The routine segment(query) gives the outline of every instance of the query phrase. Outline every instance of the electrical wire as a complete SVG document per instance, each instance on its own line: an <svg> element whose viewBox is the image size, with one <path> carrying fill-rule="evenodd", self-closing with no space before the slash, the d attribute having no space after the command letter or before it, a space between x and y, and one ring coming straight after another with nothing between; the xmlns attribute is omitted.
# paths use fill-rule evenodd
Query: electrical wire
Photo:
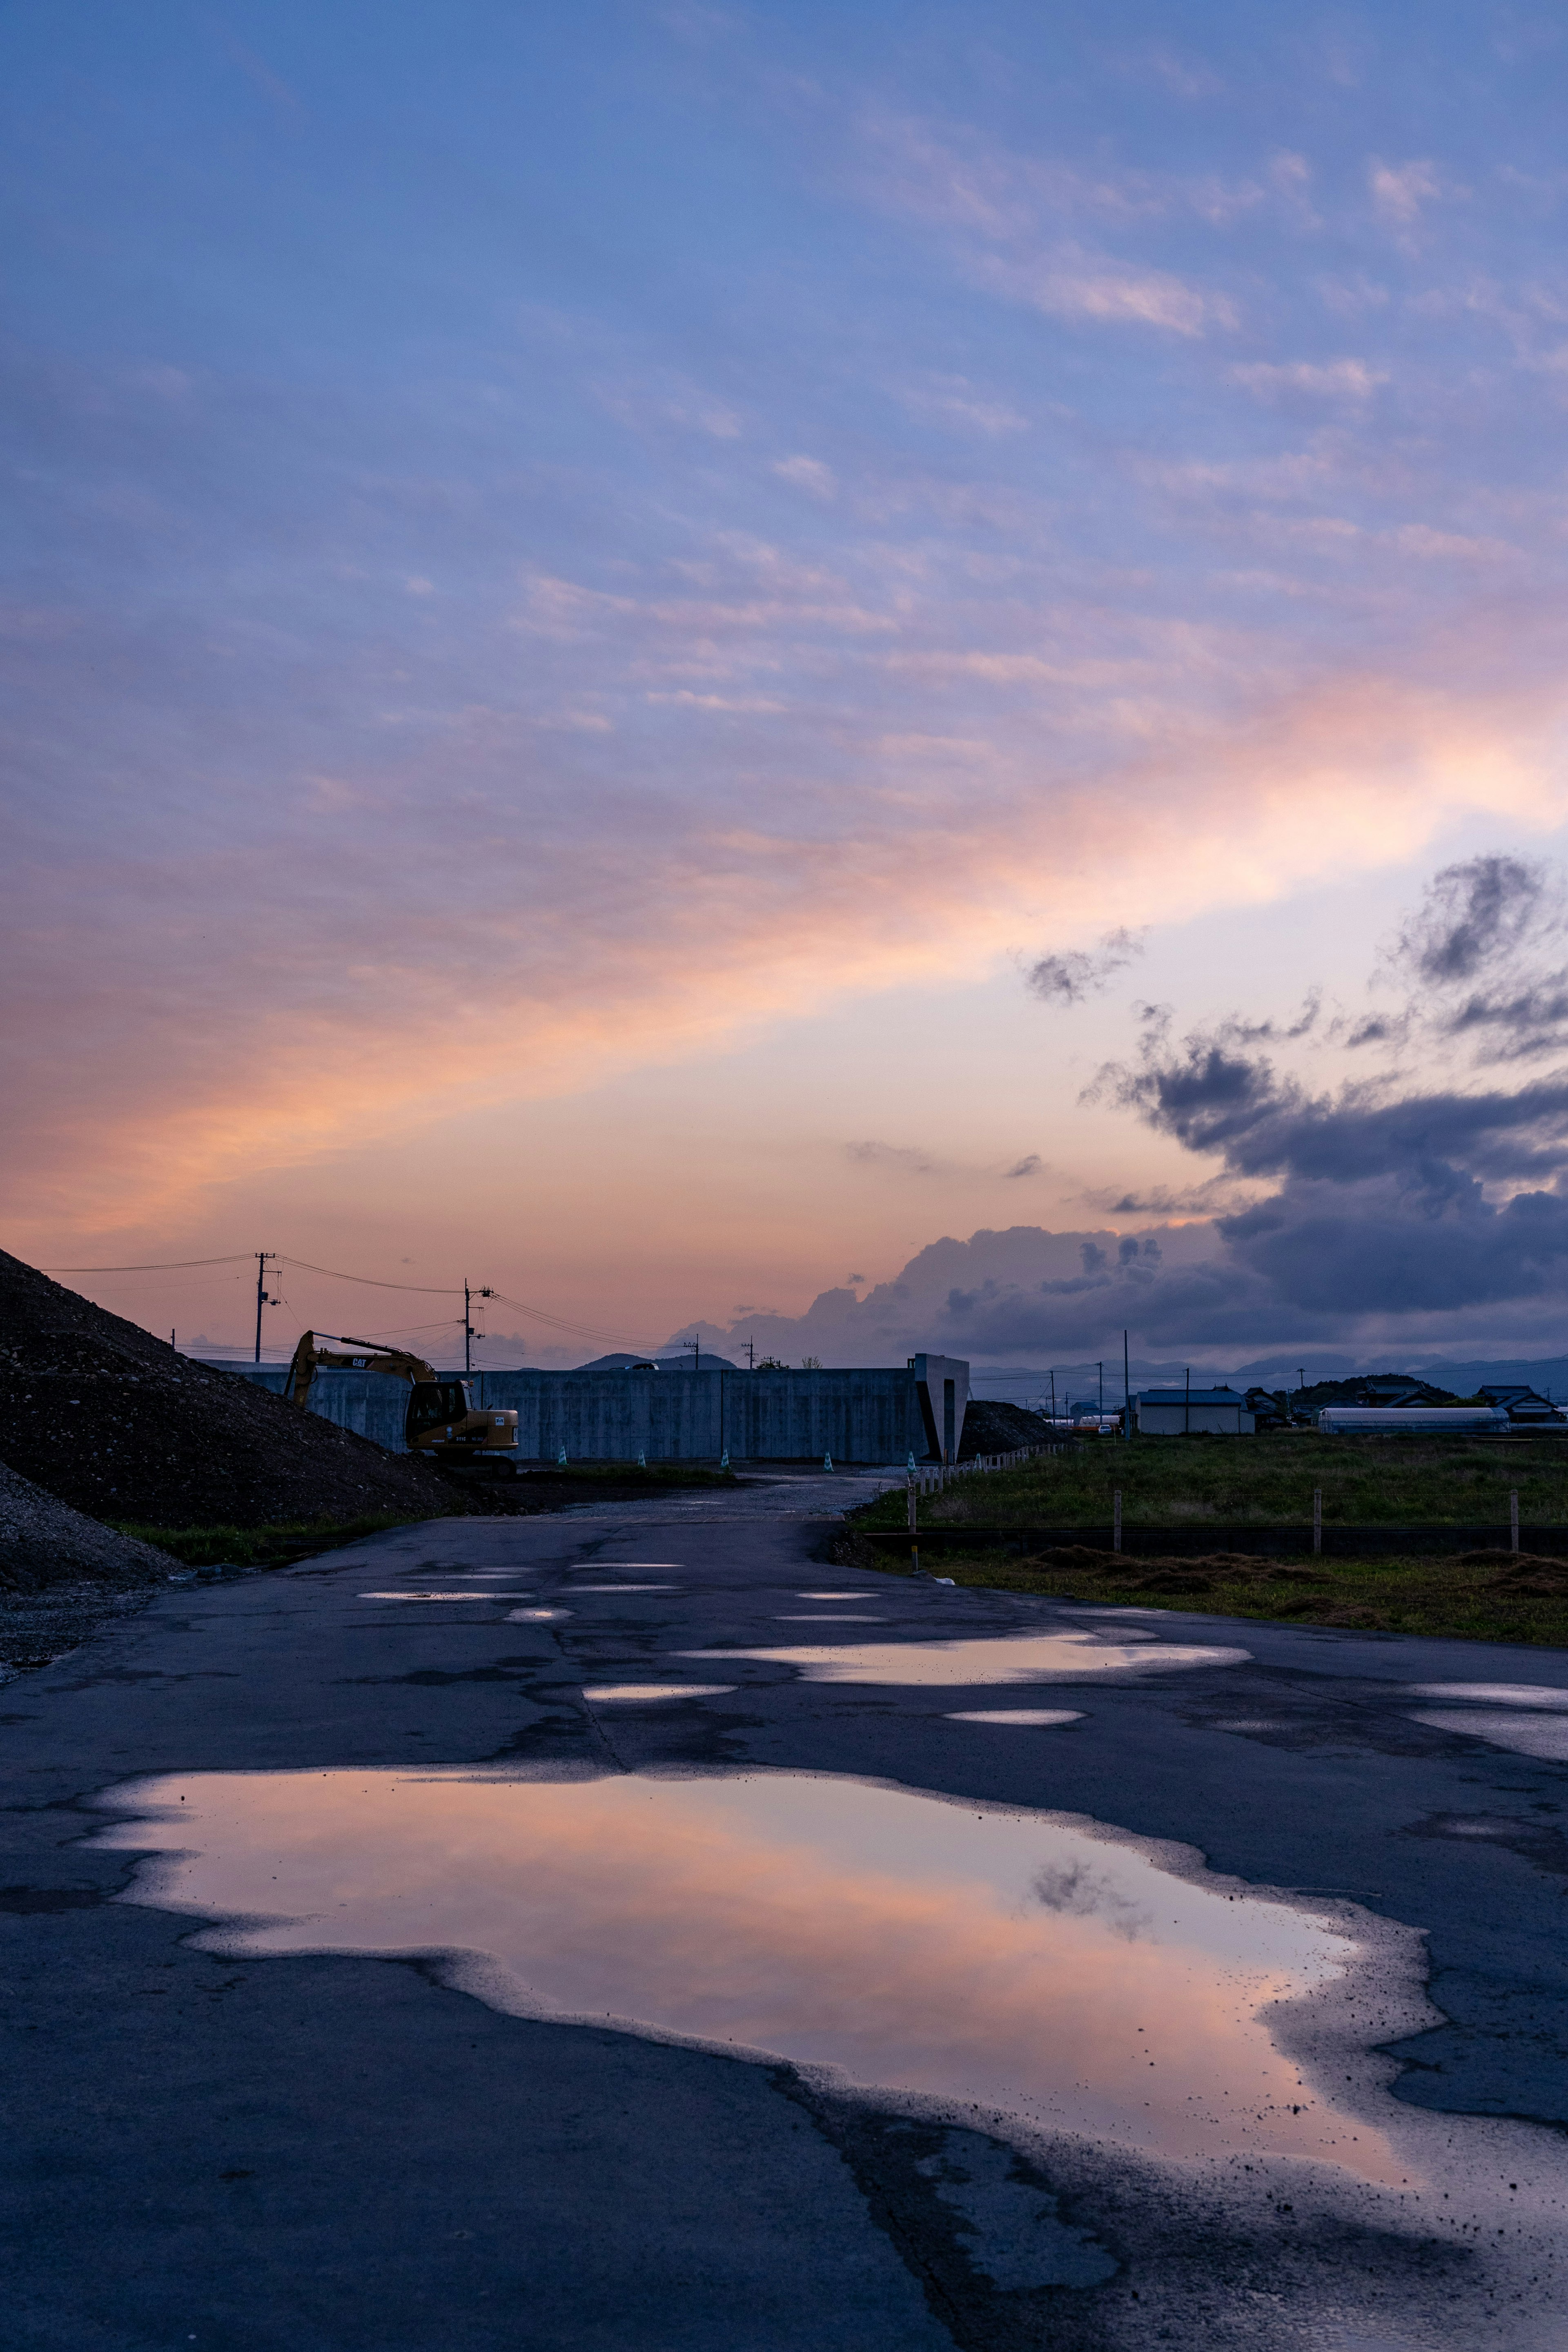
<svg viewBox="0 0 1568 2352"><path fill-rule="evenodd" d="M39 1269L48 1275L69 1274L100 1274L153 1271L182 1270L242 1262L255 1256L256 1253L243 1253L203 1260L109 1266L88 1266L45 1268Z"/></svg>
<svg viewBox="0 0 1568 2352"><path fill-rule="evenodd" d="M374 1286L420 1294L456 1297L462 1296L462 1286L416 1286L382 1281L377 1278L357 1276L342 1273L339 1270L322 1268L309 1262L300 1260L279 1253L276 1261L331 1278L339 1279L366 1286Z"/></svg>
<svg viewBox="0 0 1568 2352"><path fill-rule="evenodd" d="M490 1297L499 1303L510 1307L554 1328L578 1335L607 1340L619 1346L630 1349L640 1349L643 1343L631 1341L623 1334L615 1334L554 1316L493 1290Z"/></svg>
<svg viewBox="0 0 1568 2352"><path fill-rule="evenodd" d="M461 1286L416 1286L358 1276L322 1267L282 1253L268 1253L274 1263L353 1284L430 1296L461 1297ZM640 1349L643 1343L551 1314L493 1290L490 1295L498 1302L553 1328L574 1335L601 1339L624 1348ZM42 1269L47 1273L94 1274L179 1270L244 1262L258 1254L244 1253L218 1258L134 1265ZM435 1326L400 1328L406 1329L438 1328Z"/></svg>

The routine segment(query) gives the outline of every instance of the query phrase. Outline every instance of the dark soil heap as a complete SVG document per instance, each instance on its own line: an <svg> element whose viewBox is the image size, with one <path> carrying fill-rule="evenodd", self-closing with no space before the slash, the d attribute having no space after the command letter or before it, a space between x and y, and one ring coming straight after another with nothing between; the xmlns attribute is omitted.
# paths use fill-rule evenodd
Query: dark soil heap
<svg viewBox="0 0 1568 2352"><path fill-rule="evenodd" d="M1004 1454L1048 1444L1055 1436L1050 1424L1044 1417L1023 1407L1002 1401L970 1398L965 1411L959 1453L961 1463L979 1456Z"/></svg>
<svg viewBox="0 0 1568 2352"><path fill-rule="evenodd" d="M396 1455L226 1372L201 1365L0 1251L0 1459L54 1496L99 1519L170 1528L226 1524L244 1527L394 1513L409 1517L448 1516L473 1507L434 1466Z"/></svg>

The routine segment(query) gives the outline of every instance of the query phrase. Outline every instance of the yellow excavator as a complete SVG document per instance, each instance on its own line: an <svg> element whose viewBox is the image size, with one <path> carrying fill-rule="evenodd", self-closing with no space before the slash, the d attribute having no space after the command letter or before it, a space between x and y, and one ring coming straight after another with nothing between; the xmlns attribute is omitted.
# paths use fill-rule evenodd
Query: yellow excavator
<svg viewBox="0 0 1568 2352"><path fill-rule="evenodd" d="M518 1412L474 1409L468 1381L457 1377L443 1377L427 1362L405 1352L381 1350L353 1339L308 1330L302 1334L292 1359L284 1392L287 1400L304 1409L318 1369L353 1370L384 1374L407 1382L409 1390L404 1439L408 1448L447 1466L484 1469L500 1475L516 1469Z"/></svg>

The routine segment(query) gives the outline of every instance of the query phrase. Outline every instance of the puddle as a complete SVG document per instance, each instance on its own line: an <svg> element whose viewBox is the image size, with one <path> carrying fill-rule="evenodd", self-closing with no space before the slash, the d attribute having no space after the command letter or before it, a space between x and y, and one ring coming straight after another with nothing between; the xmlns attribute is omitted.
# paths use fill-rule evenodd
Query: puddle
<svg viewBox="0 0 1568 2352"><path fill-rule="evenodd" d="M836 1612L831 1614L825 1612L782 1612L775 1621L781 1622L811 1623L879 1623L887 1622L883 1617L854 1612Z"/></svg>
<svg viewBox="0 0 1568 2352"><path fill-rule="evenodd" d="M1489 1743L1540 1760L1568 1761L1568 1717L1559 1711L1531 1714L1510 1706L1508 1709L1489 1710L1479 1708L1425 1710L1413 1713L1410 1719L1423 1725L1482 1739Z"/></svg>
<svg viewBox="0 0 1568 2352"><path fill-rule="evenodd" d="M639 1583L592 1584L578 1583L566 1588L572 1593L616 1593L663 1592L678 1591L679 1587L673 1585Z"/></svg>
<svg viewBox="0 0 1568 2352"><path fill-rule="evenodd" d="M985 1725L1051 1727L1083 1720L1082 1711L1039 1709L994 1709L951 1712L945 1717L946 1720Z"/></svg>
<svg viewBox="0 0 1568 2352"><path fill-rule="evenodd" d="M695 1684L661 1685L584 1685L583 1697L595 1702L660 1702L684 1698L725 1695L733 1691L736 1686Z"/></svg>
<svg viewBox="0 0 1568 2352"><path fill-rule="evenodd" d="M1329 2161L1371 2181L1409 2179L1373 2125L1327 2105L1270 2038L1268 2010L1342 1978L1363 1949L1342 1928L1306 1911L1169 1869L1132 1844L1052 1817L820 1774L507 1776L458 1769L182 1774L129 1785L100 1801L121 1816L94 1843L153 1855L122 1899L214 1919L197 1948L255 1956L312 1952L450 1954L448 1978L505 2012L593 2022L782 2057L879 2091L1013 2118L1016 2133L1068 2131L1177 2158L1284 2154ZM627 1698L662 1696L656 1686L626 1687Z"/></svg>
<svg viewBox="0 0 1568 2352"><path fill-rule="evenodd" d="M531 1598L531 1590L481 1595L462 1591L413 1591L360 1592L356 1597L368 1601L432 1603L437 1602L471 1602L479 1601L523 1600Z"/></svg>
<svg viewBox="0 0 1568 2352"><path fill-rule="evenodd" d="M1112 1643L1089 1633L1066 1633L959 1639L931 1643L853 1643L829 1647L685 1651L671 1655L718 1661L731 1659L796 1665L809 1681L910 1685L974 1685L1044 1680L1079 1680L1093 1676L1231 1664L1248 1661L1251 1653L1242 1648L1163 1643Z"/></svg>
<svg viewBox="0 0 1568 2352"><path fill-rule="evenodd" d="M570 1617L574 1612L562 1608L535 1607L510 1610L507 1614L506 1622L548 1622Z"/></svg>
<svg viewBox="0 0 1568 2352"><path fill-rule="evenodd" d="M799 1592L794 1597L815 1602L837 1602L846 1601L862 1601L871 1599L881 1599L883 1595L871 1591L821 1591Z"/></svg>
<svg viewBox="0 0 1568 2352"><path fill-rule="evenodd" d="M1538 1709L1568 1709L1568 1691L1559 1686L1520 1684L1440 1683L1406 1685L1411 1695L1426 1698L1457 1699Z"/></svg>

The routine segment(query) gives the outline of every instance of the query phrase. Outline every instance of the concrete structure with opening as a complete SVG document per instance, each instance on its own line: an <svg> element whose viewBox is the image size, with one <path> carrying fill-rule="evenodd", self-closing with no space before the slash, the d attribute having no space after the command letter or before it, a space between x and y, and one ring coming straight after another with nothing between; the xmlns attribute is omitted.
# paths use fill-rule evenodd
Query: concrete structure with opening
<svg viewBox="0 0 1568 2352"><path fill-rule="evenodd" d="M560 1372L528 1370L475 1371L470 1377L476 1407L519 1412L519 1467L576 1461L719 1461L727 1451L732 1462L837 1462L882 1465L957 1460L970 1390L967 1361L921 1354L900 1368L688 1371L616 1369ZM407 1386L383 1374L321 1370L312 1384L309 1409L395 1452L403 1452ZM275 1394L284 1390L285 1366L224 1365Z"/></svg>

